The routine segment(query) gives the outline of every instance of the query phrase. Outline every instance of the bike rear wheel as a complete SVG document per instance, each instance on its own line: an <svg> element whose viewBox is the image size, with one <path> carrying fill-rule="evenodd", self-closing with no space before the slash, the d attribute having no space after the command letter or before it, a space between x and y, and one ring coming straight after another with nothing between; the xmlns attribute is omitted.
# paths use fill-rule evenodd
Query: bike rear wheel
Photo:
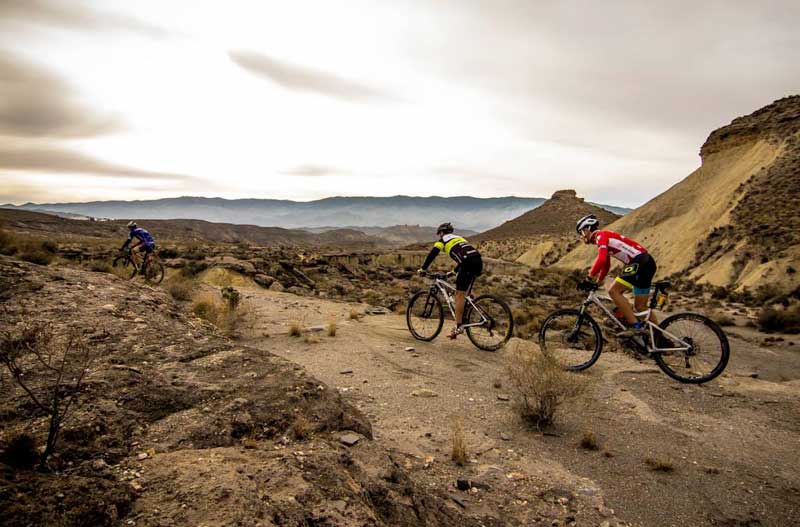
<svg viewBox="0 0 800 527"><path fill-rule="evenodd" d="M486 321L480 325L466 327L465 331L470 341L478 348L485 351L496 351L505 345L513 334L513 317L510 307L501 299L493 295L485 294L473 300L475 307L468 303L465 309L464 319L466 324L476 324L481 323L485 316Z"/></svg>
<svg viewBox="0 0 800 527"><path fill-rule="evenodd" d="M131 279L137 274L137 269L131 260L128 255L123 254L118 256L113 260L112 265L115 269L121 269L123 274L129 274L128 278Z"/></svg>
<svg viewBox="0 0 800 527"><path fill-rule="evenodd" d="M572 371L579 371L587 369L597 361L602 351L603 341L600 327L591 316L576 309L563 309L551 313L544 321L539 333L539 344L542 352L554 359L565 369Z"/></svg>
<svg viewBox="0 0 800 527"><path fill-rule="evenodd" d="M680 313L663 320L659 326L665 331L690 345L690 349L686 351L654 352L654 360L666 375L682 383L699 384L710 381L722 373L728 362L730 353L728 340L721 328L713 321L702 315L691 313ZM683 345L666 334L656 331L656 341L660 347L682 347Z"/></svg>
<svg viewBox="0 0 800 527"><path fill-rule="evenodd" d="M426 341L430 341L436 338L442 329L444 321L444 310L440 299L429 291L419 291L410 298L406 313L406 318L408 327L413 337L419 340Z"/></svg>
<svg viewBox="0 0 800 527"><path fill-rule="evenodd" d="M165 272L163 264L157 259L153 259L147 266L145 273L145 280L153 284L158 285L163 281Z"/></svg>

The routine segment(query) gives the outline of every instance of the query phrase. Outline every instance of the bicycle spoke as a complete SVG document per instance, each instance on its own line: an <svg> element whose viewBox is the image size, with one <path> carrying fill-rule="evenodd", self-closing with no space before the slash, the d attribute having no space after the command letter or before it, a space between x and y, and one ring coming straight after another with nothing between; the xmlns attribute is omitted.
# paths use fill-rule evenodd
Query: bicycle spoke
<svg viewBox="0 0 800 527"><path fill-rule="evenodd" d="M667 322L666 331L679 339L677 343L674 338L664 334L658 339L661 347L683 347L688 344L689 350L677 350L661 353L658 360L667 373L685 382L702 382L717 375L719 366L723 368L727 362L727 347L715 330L703 317L689 315Z"/></svg>

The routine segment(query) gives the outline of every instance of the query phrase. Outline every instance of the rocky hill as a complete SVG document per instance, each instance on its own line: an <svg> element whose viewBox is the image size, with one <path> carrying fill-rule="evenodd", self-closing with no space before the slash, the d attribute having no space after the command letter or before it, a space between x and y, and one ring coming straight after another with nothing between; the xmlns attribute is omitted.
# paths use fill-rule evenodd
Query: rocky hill
<svg viewBox="0 0 800 527"><path fill-rule="evenodd" d="M552 263L576 244L575 223L580 217L589 214L594 214L606 224L615 221L619 215L579 198L575 190L561 190L554 193L551 198L540 206L473 238L482 252L491 256L520 262L536 266Z"/></svg>
<svg viewBox="0 0 800 527"><path fill-rule="evenodd" d="M787 292L800 286L800 275L797 270L800 259L800 208L797 191L800 186L800 95L781 99L749 115L735 119L732 123L713 132L701 148L701 166L685 179L641 207L613 223L610 227L643 243L656 256L661 276L678 272L698 282L737 288L767 285ZM594 251L592 247L579 247L558 262L559 267L578 268L588 265Z"/></svg>
<svg viewBox="0 0 800 527"><path fill-rule="evenodd" d="M299 366L265 351L237 344L220 336L213 327L184 312L163 290L145 287L105 274L32 265L0 256L0 331L5 343L17 339L33 342L21 328L51 327L58 347L72 334L86 342L93 359L78 399L79 408L65 424L56 454L48 464L53 471L40 473L26 466L31 451L18 448L20 433L40 444L47 432L47 421L21 389L4 376L0 404L0 513L4 525L152 525L393 525L476 525L441 491L417 486L387 450L369 446L373 428L363 413L341 399L339 393L308 374ZM46 368L32 369L24 382L37 389L49 373ZM365 448L350 449L357 442Z"/></svg>

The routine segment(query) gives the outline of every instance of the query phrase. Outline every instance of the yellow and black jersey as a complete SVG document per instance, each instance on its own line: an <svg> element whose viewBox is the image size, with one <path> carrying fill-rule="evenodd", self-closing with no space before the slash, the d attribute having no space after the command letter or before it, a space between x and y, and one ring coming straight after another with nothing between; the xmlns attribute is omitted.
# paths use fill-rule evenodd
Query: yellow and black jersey
<svg viewBox="0 0 800 527"><path fill-rule="evenodd" d="M479 255L478 251L463 237L453 234L446 234L442 236L441 240L436 242L427 257L422 267L423 269L427 269L440 252L443 251L460 265L463 262L467 259Z"/></svg>

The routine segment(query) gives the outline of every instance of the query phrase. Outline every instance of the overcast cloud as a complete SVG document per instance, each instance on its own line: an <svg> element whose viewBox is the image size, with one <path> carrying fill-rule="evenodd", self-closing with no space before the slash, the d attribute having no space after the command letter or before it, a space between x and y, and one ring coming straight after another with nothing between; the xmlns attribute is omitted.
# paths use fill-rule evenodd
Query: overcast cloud
<svg viewBox="0 0 800 527"><path fill-rule="evenodd" d="M800 89L800 3L794 0L689 2L491 1L423 0L271 3L239 0L224 3L28 0L0 0L0 197L12 202L158 198L184 194L211 196L312 199L333 195L410 195L546 196L561 188L574 188L589 200L635 207L681 180L699 165L698 149L712 130ZM91 184L104 176L120 181L116 186Z"/></svg>

